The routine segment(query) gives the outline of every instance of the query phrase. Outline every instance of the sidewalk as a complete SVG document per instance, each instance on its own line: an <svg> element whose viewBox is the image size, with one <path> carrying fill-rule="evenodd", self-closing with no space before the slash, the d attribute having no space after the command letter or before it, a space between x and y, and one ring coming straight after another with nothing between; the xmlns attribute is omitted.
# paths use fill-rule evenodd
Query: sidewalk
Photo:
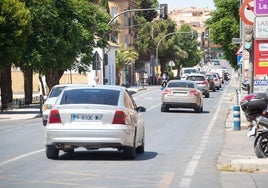
<svg viewBox="0 0 268 188"><path fill-rule="evenodd" d="M240 124L241 130L234 130L233 111L233 106L236 102L235 95L227 92L230 102L229 113L226 120L225 127L225 142L217 161L217 166L220 171L224 171L251 172L268 172L268 158L260 159L255 155L254 146L254 141L255 137L250 138L247 136L248 130L248 125L251 123L247 121L243 111L240 108ZM248 94L242 91L241 98ZM235 83L229 83L231 88L233 85Z"/></svg>

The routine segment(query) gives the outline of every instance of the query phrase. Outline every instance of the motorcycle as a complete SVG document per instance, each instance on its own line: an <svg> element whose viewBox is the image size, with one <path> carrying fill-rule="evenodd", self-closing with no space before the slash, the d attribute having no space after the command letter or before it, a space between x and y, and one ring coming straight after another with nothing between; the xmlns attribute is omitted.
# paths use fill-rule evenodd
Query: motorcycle
<svg viewBox="0 0 268 188"><path fill-rule="evenodd" d="M268 104L266 110L262 111L264 112L256 118L256 125L258 129L258 133L255 139L254 144L254 149L255 153L258 158L268 158Z"/></svg>
<svg viewBox="0 0 268 188"><path fill-rule="evenodd" d="M169 77L167 73L164 73L162 76L161 85L163 88L166 87L167 84L169 80Z"/></svg>
<svg viewBox="0 0 268 188"><path fill-rule="evenodd" d="M240 103L241 109L244 111L246 118L250 123L247 136L250 137L254 136L255 138L254 143L254 147L255 153L258 158L267 158L268 156L268 93L253 93L245 96Z"/></svg>

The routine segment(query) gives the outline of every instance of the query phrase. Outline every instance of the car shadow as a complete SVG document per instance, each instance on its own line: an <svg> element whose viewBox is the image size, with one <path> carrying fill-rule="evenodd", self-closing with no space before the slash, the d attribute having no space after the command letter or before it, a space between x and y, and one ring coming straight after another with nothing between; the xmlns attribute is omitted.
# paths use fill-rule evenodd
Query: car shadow
<svg viewBox="0 0 268 188"><path fill-rule="evenodd" d="M94 160L103 161L101 160L109 161L126 160L124 157L123 152L117 151L116 150L112 151L101 151L95 150L97 151L76 151L72 153L62 153L62 155L59 155L58 161L59 160L69 160L73 161ZM157 152L146 151L142 154L136 154L136 156L134 160L137 161L149 160L154 158L157 156Z"/></svg>

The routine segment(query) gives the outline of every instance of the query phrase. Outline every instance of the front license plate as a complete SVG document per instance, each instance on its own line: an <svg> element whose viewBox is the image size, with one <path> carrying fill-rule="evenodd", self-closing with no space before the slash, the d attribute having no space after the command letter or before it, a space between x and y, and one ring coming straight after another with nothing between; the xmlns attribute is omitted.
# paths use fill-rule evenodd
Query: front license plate
<svg viewBox="0 0 268 188"><path fill-rule="evenodd" d="M72 121L97 121L102 119L102 115L100 114L72 114L71 117Z"/></svg>

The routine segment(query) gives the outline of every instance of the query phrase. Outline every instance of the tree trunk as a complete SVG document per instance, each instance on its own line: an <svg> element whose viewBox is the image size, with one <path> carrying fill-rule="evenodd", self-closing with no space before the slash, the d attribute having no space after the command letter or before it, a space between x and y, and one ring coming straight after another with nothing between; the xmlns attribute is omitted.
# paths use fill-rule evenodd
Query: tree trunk
<svg viewBox="0 0 268 188"><path fill-rule="evenodd" d="M45 89L42 77L39 73L39 81L41 84L41 88L42 94L43 96L47 93L45 93Z"/></svg>
<svg viewBox="0 0 268 188"><path fill-rule="evenodd" d="M11 67L9 66L5 67L4 67L0 74L1 74L1 78L0 82L1 88L1 94L2 110L8 108L8 104L12 103L13 101L12 85L11 74Z"/></svg>
<svg viewBox="0 0 268 188"><path fill-rule="evenodd" d="M33 72L31 68L32 67L26 66L23 67L24 81L24 90L25 100L25 104L28 105L32 103L32 99L33 83Z"/></svg>
<svg viewBox="0 0 268 188"><path fill-rule="evenodd" d="M62 76L64 72L63 70L59 70L55 69L57 70L52 70L49 72L45 74L46 82L50 92L50 90L51 90L54 85L58 85L59 83L59 81Z"/></svg>

